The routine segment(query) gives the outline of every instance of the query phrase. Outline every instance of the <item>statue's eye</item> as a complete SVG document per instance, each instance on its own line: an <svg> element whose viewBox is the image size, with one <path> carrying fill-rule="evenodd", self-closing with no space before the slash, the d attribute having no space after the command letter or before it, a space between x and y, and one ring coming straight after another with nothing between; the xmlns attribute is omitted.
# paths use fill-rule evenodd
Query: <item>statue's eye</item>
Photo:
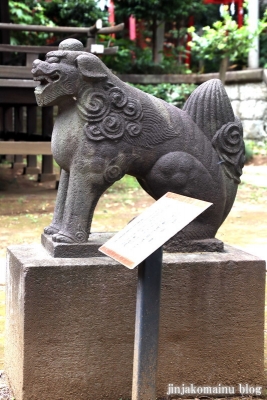
<svg viewBox="0 0 267 400"><path fill-rule="evenodd" d="M56 57L52 56L54 57L49 57L47 58L47 62L52 63L59 63L60 61L61 60L57 57Z"/></svg>

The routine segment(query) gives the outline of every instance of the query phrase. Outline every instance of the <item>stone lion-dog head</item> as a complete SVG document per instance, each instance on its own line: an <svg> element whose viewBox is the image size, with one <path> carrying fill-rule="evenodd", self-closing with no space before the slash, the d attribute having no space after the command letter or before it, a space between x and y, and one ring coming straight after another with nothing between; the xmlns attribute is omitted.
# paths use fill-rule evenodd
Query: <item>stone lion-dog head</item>
<svg viewBox="0 0 267 400"><path fill-rule="evenodd" d="M75 39L67 39L60 43L58 51L54 51L47 53L45 61L38 60L34 60L32 72L34 81L40 81L40 85L36 87L35 92L37 102L39 106L44 106L63 105L65 101L71 98L77 103L77 110L84 123L84 132L89 139L95 141L99 141L107 139L116 140L126 136L130 142L141 134L142 126L141 121L143 114L143 109L139 101L131 95L131 89L122 90L121 86L122 82L105 66L99 58L92 54L85 52L82 43Z"/></svg>
<svg viewBox="0 0 267 400"><path fill-rule="evenodd" d="M107 78L110 73L107 67L100 61L98 57L85 51L81 42L75 39L68 39L61 42L59 46L59 50L47 53L45 61L35 60L33 64L32 74L35 81L39 81L40 85L36 87L35 92L37 102L39 106L47 106L58 105L67 97L71 96L77 98L80 91L86 80L87 83L100 81Z"/></svg>

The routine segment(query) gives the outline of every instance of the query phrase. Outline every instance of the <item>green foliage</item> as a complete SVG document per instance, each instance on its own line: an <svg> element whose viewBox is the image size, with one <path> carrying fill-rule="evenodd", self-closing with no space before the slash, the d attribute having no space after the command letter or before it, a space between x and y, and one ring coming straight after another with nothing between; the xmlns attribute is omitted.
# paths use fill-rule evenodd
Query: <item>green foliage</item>
<svg viewBox="0 0 267 400"><path fill-rule="evenodd" d="M260 20L258 28L255 32L251 32L245 19L245 25L240 28L239 29L237 24L228 13L227 5L224 10L223 16L221 21L217 21L213 23L212 27L208 26L204 27L202 36L199 36L195 31L194 27L189 28L188 32L192 34L192 41L190 44L194 53L196 53L199 59L203 59L214 60L214 58L221 60L226 57L233 61L246 58L250 49L252 48L254 37L258 35L267 25L265 21L267 15L265 14L264 20Z"/></svg>
<svg viewBox="0 0 267 400"><path fill-rule="evenodd" d="M136 178L132 176L128 175L124 175L124 176L121 180L117 181L108 189L107 188L107 193L126 192L130 191L128 190L135 191L140 189L140 186Z"/></svg>
<svg viewBox="0 0 267 400"><path fill-rule="evenodd" d="M266 139L262 141L249 140L245 140L245 159L246 163L253 159L254 156L262 156L266 157L267 155L267 141Z"/></svg>
<svg viewBox="0 0 267 400"><path fill-rule="evenodd" d="M152 59L155 63L158 60L157 53L159 49L157 45L158 36L157 29L162 22L174 22L183 20L189 16L204 10L206 7L201 0L149 0L151 1L143 0L116 0L116 16L117 20L122 20L132 15L137 19L144 20L147 30L151 32L151 37Z"/></svg>
<svg viewBox="0 0 267 400"><path fill-rule="evenodd" d="M107 13L100 10L97 6L95 0L54 0L50 2L47 2L44 0L41 1L46 17L53 21L56 25L63 26L74 26L89 27L93 25L99 18L103 19L107 19Z"/></svg>
<svg viewBox="0 0 267 400"><path fill-rule="evenodd" d="M188 74L192 72L184 62L185 56L186 56L186 52L185 48L181 46L178 46L171 49L171 54L167 56L163 55L163 59L160 64L161 67L164 74Z"/></svg>
<svg viewBox="0 0 267 400"><path fill-rule="evenodd" d="M18 24L26 24L49 25L53 24L44 14L44 9L42 5L36 0L24 0L24 2L9 0L9 6L10 16L11 22Z"/></svg>
<svg viewBox="0 0 267 400"><path fill-rule="evenodd" d="M39 25L54 26L54 23L46 16L44 12L44 8L41 3L36 0L31 0L17 1L9 0L9 4L10 22L17 24ZM43 45L50 36L51 38L51 34L42 32L28 32L12 31L11 44L16 45L16 44L31 45Z"/></svg>
<svg viewBox="0 0 267 400"><path fill-rule="evenodd" d="M161 99L177 107L182 108L185 102L190 95L196 88L197 86L193 84L179 84L181 85L166 83L163 83L155 85L141 85L139 84L131 85L145 92Z"/></svg>
<svg viewBox="0 0 267 400"><path fill-rule="evenodd" d="M259 63L260 67L267 68L267 31L265 28L260 35L259 40L259 48L260 56ZM260 18L263 19L264 17L264 13L266 12L267 6L263 1L260 1Z"/></svg>
<svg viewBox="0 0 267 400"><path fill-rule="evenodd" d="M159 22L164 21L173 21L176 19L187 17L191 15L195 14L201 11L206 7L201 0L148 0L116 0L116 17L120 19L134 15L138 19L142 19L147 21L151 20L155 20Z"/></svg>
<svg viewBox="0 0 267 400"><path fill-rule="evenodd" d="M98 18L106 19L107 13L100 10L97 6L95 0L54 0L51 2L47 2L44 0L31 0L17 1L9 0L9 5L10 19L12 23L20 24L37 25L53 26L57 25L62 26L92 26ZM11 44L38 45L44 45L54 37L52 41L57 39L53 33L37 32L26 32L12 31Z"/></svg>
<svg viewBox="0 0 267 400"><path fill-rule="evenodd" d="M248 155L248 160L254 156L255 155L267 156L267 140L259 141L249 140L245 140L246 159L247 161L247 157Z"/></svg>
<svg viewBox="0 0 267 400"><path fill-rule="evenodd" d="M249 141L245 141L245 161L246 163L250 161L253 157L254 153L253 148L254 147L252 143Z"/></svg>
<svg viewBox="0 0 267 400"><path fill-rule="evenodd" d="M211 24L219 19L220 19L220 13L218 4L207 4L205 5L203 4L201 9L197 12L193 12L192 14L194 17L194 24L197 30L205 26Z"/></svg>
<svg viewBox="0 0 267 400"><path fill-rule="evenodd" d="M260 36L259 40L260 56L259 63L260 67L265 68L267 68L267 33L263 31L261 35Z"/></svg>
<svg viewBox="0 0 267 400"><path fill-rule="evenodd" d="M115 40L113 39L109 41L109 45L114 45L119 46L119 50L116 55L108 56L102 56L102 59L105 64L116 73L149 74L173 74L190 73L186 65L178 62L178 52L185 49L173 48L171 56L163 56L163 60L159 63L154 63L152 56L152 49L148 48L142 49L136 46L134 41L126 39L121 39ZM101 43L104 43L104 37L100 37Z"/></svg>
<svg viewBox="0 0 267 400"><path fill-rule="evenodd" d="M151 58L146 49L143 51L139 48L136 47L134 42L130 40L126 39L119 39L117 40L111 39L108 44L112 46L114 45L119 46L119 51L114 55L106 55L101 57L104 63L112 70L117 73L130 73L139 69L138 65L142 65L142 63L151 63ZM105 36L101 37L101 35L99 38L102 44L108 45L105 42L106 38ZM137 65L135 70L134 65Z"/></svg>

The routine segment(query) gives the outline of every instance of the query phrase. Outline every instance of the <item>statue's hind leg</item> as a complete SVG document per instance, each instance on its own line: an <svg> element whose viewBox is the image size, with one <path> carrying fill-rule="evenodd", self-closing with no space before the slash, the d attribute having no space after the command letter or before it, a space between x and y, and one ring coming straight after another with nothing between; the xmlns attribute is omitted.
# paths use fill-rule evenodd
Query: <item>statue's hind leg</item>
<svg viewBox="0 0 267 400"><path fill-rule="evenodd" d="M204 218L198 217L170 239L170 240L166 242L164 246L164 250L168 252L182 252L223 251L223 242L215 238L217 230L216 226L214 224L205 222L205 212L200 216Z"/></svg>
<svg viewBox="0 0 267 400"><path fill-rule="evenodd" d="M211 239L214 237L222 221L224 211L226 194L222 184L220 171L217 177L214 171L210 172L196 158L189 154L182 152L173 152L162 156L154 165L150 171L143 180L139 180L143 188L152 196L157 200L167 192L173 192L182 195L213 203L206 211L188 225L171 240L174 245L175 241L180 247L181 243Z"/></svg>

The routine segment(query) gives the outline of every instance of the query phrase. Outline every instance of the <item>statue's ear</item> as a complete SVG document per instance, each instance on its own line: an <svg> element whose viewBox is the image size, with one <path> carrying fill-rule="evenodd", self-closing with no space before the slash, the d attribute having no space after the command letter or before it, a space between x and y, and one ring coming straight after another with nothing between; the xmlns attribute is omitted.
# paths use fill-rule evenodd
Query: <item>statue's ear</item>
<svg viewBox="0 0 267 400"><path fill-rule="evenodd" d="M102 66L102 62L95 56L88 53L88 56L87 54L83 55L79 55L76 59L77 64L78 68L85 79L103 79L107 78L107 75Z"/></svg>

